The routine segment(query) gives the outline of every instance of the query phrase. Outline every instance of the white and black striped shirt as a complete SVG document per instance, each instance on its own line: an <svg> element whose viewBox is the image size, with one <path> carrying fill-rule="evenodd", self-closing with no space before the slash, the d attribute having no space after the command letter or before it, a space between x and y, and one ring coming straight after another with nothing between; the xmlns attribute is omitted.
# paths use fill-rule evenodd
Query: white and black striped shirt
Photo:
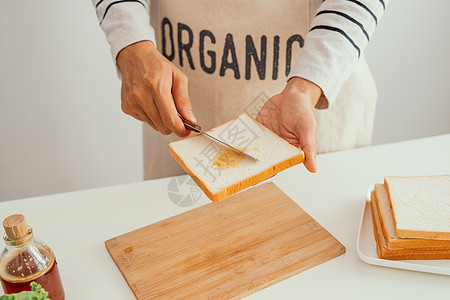
<svg viewBox="0 0 450 300"><path fill-rule="evenodd" d="M320 102L317 108L326 108L333 102L346 79L350 76L358 60L373 34L389 0L328 0L323 1L311 23L310 29L306 37L304 46L296 63L290 72L288 79L294 77L301 77L315 83L321 88L326 99ZM112 56L115 60L120 50L131 44L139 41L148 40L155 42L155 36L154 31L150 24L148 9L149 5L147 0L92 0L96 10L99 22L111 47Z"/></svg>

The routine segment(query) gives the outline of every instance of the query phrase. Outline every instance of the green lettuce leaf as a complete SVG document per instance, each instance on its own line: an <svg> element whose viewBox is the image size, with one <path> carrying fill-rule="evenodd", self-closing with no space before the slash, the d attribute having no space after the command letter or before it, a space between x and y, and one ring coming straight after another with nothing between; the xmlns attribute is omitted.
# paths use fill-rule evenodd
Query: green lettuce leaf
<svg viewBox="0 0 450 300"><path fill-rule="evenodd" d="M16 294L12 294L0 296L0 300L49 300L51 299L47 298L48 294L41 286L35 282L30 283L31 287L31 291L24 291Z"/></svg>

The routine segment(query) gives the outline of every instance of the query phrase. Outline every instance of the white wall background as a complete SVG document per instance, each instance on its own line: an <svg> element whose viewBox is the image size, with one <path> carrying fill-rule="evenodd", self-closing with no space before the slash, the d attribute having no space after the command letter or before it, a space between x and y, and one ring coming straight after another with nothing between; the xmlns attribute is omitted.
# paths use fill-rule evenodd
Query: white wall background
<svg viewBox="0 0 450 300"><path fill-rule="evenodd" d="M1 107L0 112L0 200L4 200L97 187L141 180L141 125L122 113L120 106L120 86L104 35L99 27L91 0L59 1L42 0L38 1L0 1L0 59L1 63L0 82Z"/></svg>
<svg viewBox="0 0 450 300"><path fill-rule="evenodd" d="M415 0L392 0L371 41L366 50L366 56L376 81L379 95L376 114L373 143L378 144L442 134L450 133L450 19L448 15L450 8L450 1L442 0L425 1Z"/></svg>
<svg viewBox="0 0 450 300"><path fill-rule="evenodd" d="M0 201L137 181L142 179L141 125L122 113L120 107L120 87L104 36L98 25L91 1L42 1L0 1L0 8L0 177ZM450 24L450 1L395 0L391 3L366 53L379 89L379 98L374 133L374 144L384 143L441 134L450 133Z"/></svg>

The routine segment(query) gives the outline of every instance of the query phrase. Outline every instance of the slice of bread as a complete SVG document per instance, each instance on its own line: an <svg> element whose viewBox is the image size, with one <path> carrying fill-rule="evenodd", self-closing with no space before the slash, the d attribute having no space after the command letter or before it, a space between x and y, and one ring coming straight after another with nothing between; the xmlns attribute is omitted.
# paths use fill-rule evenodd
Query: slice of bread
<svg viewBox="0 0 450 300"><path fill-rule="evenodd" d="M209 134L233 146L258 159L257 161L240 154L201 134L181 140L170 143L170 150L172 155L182 167L194 180L212 202L217 202L235 193L260 182L288 168L304 161L304 155L302 151L257 122L248 115L244 113L237 118L208 131Z"/></svg>
<svg viewBox="0 0 450 300"><path fill-rule="evenodd" d="M375 197L372 197L378 211L383 235L387 243L387 246L392 249L396 248L421 249L450 249L450 240L417 239L405 238L398 238L395 231L395 226L390 205L388 193L383 184L375 184Z"/></svg>
<svg viewBox="0 0 450 300"><path fill-rule="evenodd" d="M429 260L450 259L450 250L435 250L413 249L390 249L387 245L386 241L382 233L380 219L378 210L374 200L375 194L373 191L370 203L372 212L372 216L374 236L377 247L377 253L378 257L382 259L397 260Z"/></svg>
<svg viewBox="0 0 450 300"><path fill-rule="evenodd" d="M385 186L388 192L396 229L396 236L403 238L416 238L431 239L450 240L450 175L434 176L401 177L389 176L385 177Z"/></svg>

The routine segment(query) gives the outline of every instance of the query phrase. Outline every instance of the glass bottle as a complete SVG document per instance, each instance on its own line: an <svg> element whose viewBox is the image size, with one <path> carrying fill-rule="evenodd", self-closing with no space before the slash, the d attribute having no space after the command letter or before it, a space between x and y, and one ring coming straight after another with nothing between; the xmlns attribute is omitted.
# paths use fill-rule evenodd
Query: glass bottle
<svg viewBox="0 0 450 300"><path fill-rule="evenodd" d="M33 237L33 232L31 227L27 226L24 216L19 214L8 216L3 223L5 231L4 240L7 245L0 256L0 280L5 294L16 293L23 291L27 291L31 290L30 283L34 281L39 284L49 293L48 297L52 300L63 300L65 296L55 256L52 250L44 243Z"/></svg>

